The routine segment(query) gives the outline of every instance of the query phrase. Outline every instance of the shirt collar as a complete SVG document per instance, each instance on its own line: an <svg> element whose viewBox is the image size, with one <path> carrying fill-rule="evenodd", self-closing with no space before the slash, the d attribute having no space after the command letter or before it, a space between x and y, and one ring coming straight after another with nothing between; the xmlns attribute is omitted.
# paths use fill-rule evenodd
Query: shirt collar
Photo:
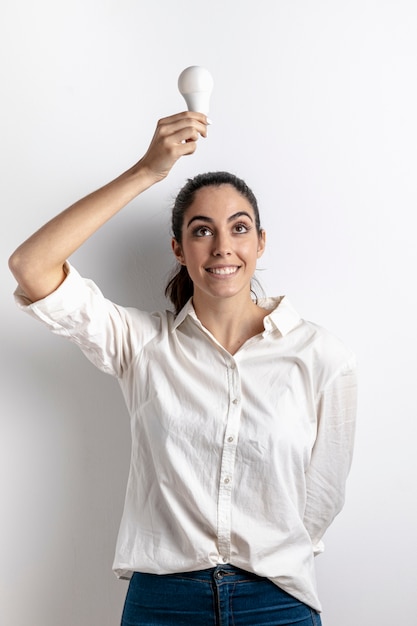
<svg viewBox="0 0 417 626"><path fill-rule="evenodd" d="M302 322L302 318L291 304L287 296L279 296L277 297L264 298L258 299L258 305L270 311L270 312L264 319L265 332L276 330L278 330L282 336L286 335Z"/></svg>
<svg viewBox="0 0 417 626"><path fill-rule="evenodd" d="M192 297L188 301L180 311L176 317L172 326L172 330L176 330L179 325L183 323L187 316L189 315L195 319L198 319L195 312L192 302Z"/></svg>
<svg viewBox="0 0 417 626"><path fill-rule="evenodd" d="M264 325L266 334L274 330L278 330L282 336L286 335L302 321L300 316L291 304L286 296L278 296L280 297L262 298L258 300L259 306L270 311L264 319ZM191 297L175 318L172 328L173 332L181 325L188 316L200 323L195 312Z"/></svg>

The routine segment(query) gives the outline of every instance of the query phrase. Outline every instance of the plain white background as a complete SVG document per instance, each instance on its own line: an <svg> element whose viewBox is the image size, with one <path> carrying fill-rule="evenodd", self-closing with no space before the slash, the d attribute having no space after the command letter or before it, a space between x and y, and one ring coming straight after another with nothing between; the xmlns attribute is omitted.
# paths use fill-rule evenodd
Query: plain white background
<svg viewBox="0 0 417 626"><path fill-rule="evenodd" d="M111 568L128 467L130 446L128 418L115 380L97 372L72 345L49 335L43 327L15 310L12 298L15 283L7 268L7 257L20 242L54 214L132 165L146 149L158 118L186 108L175 84L180 71L192 63L208 67L215 78L209 138L200 142L197 154L178 163L169 179L145 193L91 239L72 259L80 272L95 279L109 298L149 310L168 306L161 292L171 267L169 209L175 193L189 175L212 169L228 169L247 179L259 198L269 248L259 265L259 277L269 295L287 293L302 315L331 329L356 351L360 365L360 397L356 449L345 508L326 535L326 552L316 560L325 626L388 626L413 622L417 576L415 444L417 438L416 363L416 282L417 50L417 9L414 0L328 0L212 1L56 0L3 0L0 19L1 75L1 262L0 581L0 622L8 626L117 626L127 585L114 577Z"/></svg>

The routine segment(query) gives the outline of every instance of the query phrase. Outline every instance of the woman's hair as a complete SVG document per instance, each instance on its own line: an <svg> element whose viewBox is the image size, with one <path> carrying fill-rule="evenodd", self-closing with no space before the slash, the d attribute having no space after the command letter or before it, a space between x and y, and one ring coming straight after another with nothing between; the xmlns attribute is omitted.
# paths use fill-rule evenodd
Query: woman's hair
<svg viewBox="0 0 417 626"><path fill-rule="evenodd" d="M202 188L211 186L218 187L225 184L230 185L250 203L254 212L255 220L255 224L258 235L261 235L260 217L256 198L252 191L243 180L230 173L222 171L199 174L192 179L188 179L186 183L177 195L172 211L172 223L171 221L172 235L180 245L182 241L182 230L185 213L195 200L196 193ZM177 315L193 294L194 289L192 281L188 273L186 266L182 265L176 267L165 289L165 295L170 299L174 306Z"/></svg>

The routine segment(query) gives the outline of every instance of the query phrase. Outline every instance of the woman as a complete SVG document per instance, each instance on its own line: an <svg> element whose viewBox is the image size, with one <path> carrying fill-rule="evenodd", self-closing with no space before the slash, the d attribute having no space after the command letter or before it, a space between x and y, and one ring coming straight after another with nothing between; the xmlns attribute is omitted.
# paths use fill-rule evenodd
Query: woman
<svg viewBox="0 0 417 626"><path fill-rule="evenodd" d="M354 356L338 340L320 327L302 320L285 297L255 301L251 296L251 283L257 260L266 248L256 200L244 182L227 173L204 174L189 181L178 196L172 215L172 247L180 269L166 288L176 312L147 313L111 304L91 281L82 279L66 260L97 229L145 189L164 178L180 157L194 153L198 138L207 136L207 118L202 114L186 112L160 120L147 153L135 166L101 189L83 199L53 219L19 247L9 261L19 285L16 296L19 305L59 334L76 342L97 367L118 378L131 416L132 436L132 460L114 564L116 575L131 579L122 618L122 626L194 624L274 625L293 624L304 626L321 623L314 574L314 555L321 551L323 533L343 505L345 482L351 461L356 395Z"/></svg>

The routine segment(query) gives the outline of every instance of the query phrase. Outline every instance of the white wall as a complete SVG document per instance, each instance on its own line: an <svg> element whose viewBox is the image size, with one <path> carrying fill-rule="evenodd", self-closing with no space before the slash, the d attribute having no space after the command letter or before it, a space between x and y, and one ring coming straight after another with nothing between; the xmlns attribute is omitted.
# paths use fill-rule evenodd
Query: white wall
<svg viewBox="0 0 417 626"><path fill-rule="evenodd" d="M360 401L356 451L345 509L327 534L327 551L317 560L324 626L411 624L417 578L415 443L417 436L416 366L416 238L415 234L417 143L417 6L413 0L304 0L212 1L57 0L2 0L0 20L1 72L1 284L2 288L0 466L0 623L10 626L115 626L118 622L126 588L110 571L123 497L130 447L128 418L115 381L99 373L73 348L15 310L11 295L15 284L7 269L7 256L27 235L61 209L131 165L144 152L158 118L185 108L175 84L181 69L194 63L209 67L215 79L209 139L201 141L197 155L178 163L170 178L146 193L95 236L73 259L79 270L95 279L111 299L149 309L167 306L161 293L171 261L168 224L171 199L186 177L210 169L229 169L246 178L259 197L270 248L262 261L261 279L270 294L287 293L303 315L335 331L357 352L360 363Z"/></svg>

